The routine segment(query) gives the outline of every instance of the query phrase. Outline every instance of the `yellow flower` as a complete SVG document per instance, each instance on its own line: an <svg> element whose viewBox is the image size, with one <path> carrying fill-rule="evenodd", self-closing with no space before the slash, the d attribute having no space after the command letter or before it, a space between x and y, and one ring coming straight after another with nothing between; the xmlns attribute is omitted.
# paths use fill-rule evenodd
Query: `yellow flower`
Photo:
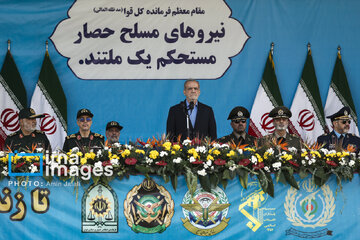
<svg viewBox="0 0 360 240"><path fill-rule="evenodd" d="M145 153L145 151L140 149L136 149L135 152L135 153L142 154L144 155Z"/></svg>
<svg viewBox="0 0 360 240"><path fill-rule="evenodd" d="M164 142L166 143L162 143L164 144L162 145L165 149L166 151L170 151L171 147L171 142Z"/></svg>
<svg viewBox="0 0 360 240"><path fill-rule="evenodd" d="M178 151L180 149L180 145L176 144L171 147L176 151Z"/></svg>
<svg viewBox="0 0 360 240"><path fill-rule="evenodd" d="M294 158L293 157L293 156L289 154L284 154L286 155L281 156L281 158L288 161Z"/></svg>
<svg viewBox="0 0 360 240"><path fill-rule="evenodd" d="M87 163L87 159L85 158L81 158L80 162L82 166L83 165Z"/></svg>
<svg viewBox="0 0 360 240"><path fill-rule="evenodd" d="M159 155L158 151L154 150L152 150L151 152L150 150L149 157L155 160Z"/></svg>
<svg viewBox="0 0 360 240"><path fill-rule="evenodd" d="M220 155L220 151L216 149L213 151L214 156L215 155Z"/></svg>
<svg viewBox="0 0 360 240"><path fill-rule="evenodd" d="M302 153L301 156L302 157L304 157L308 155L308 152L306 151Z"/></svg>
<svg viewBox="0 0 360 240"><path fill-rule="evenodd" d="M120 158L115 154L111 156L111 158L109 156L109 159L118 159Z"/></svg>
<svg viewBox="0 0 360 240"><path fill-rule="evenodd" d="M122 158L123 157L124 158L130 155L130 150L126 149L121 153Z"/></svg>
<svg viewBox="0 0 360 240"><path fill-rule="evenodd" d="M31 163L33 160L33 156L26 156L25 158L25 162L26 161Z"/></svg>
<svg viewBox="0 0 360 240"><path fill-rule="evenodd" d="M232 149L227 155L229 157L231 157L235 155L235 153Z"/></svg>
<svg viewBox="0 0 360 240"><path fill-rule="evenodd" d="M190 150L189 148L188 153L192 154L194 158L198 158L199 155L198 154L194 148L191 149Z"/></svg>
<svg viewBox="0 0 360 240"><path fill-rule="evenodd" d="M210 153L207 157L207 160L214 160L213 156L210 155Z"/></svg>
<svg viewBox="0 0 360 240"><path fill-rule="evenodd" d="M7 163L8 162L8 158L6 157L2 157L1 159L0 157L0 161L4 162L2 163Z"/></svg>
<svg viewBox="0 0 360 240"><path fill-rule="evenodd" d="M255 149L251 148L245 148L244 151L248 151L255 152Z"/></svg>
<svg viewBox="0 0 360 240"><path fill-rule="evenodd" d="M257 153L255 155L258 160L259 164L261 162L263 162L263 158Z"/></svg>
<svg viewBox="0 0 360 240"><path fill-rule="evenodd" d="M83 155L83 153L81 152L77 152L76 155L80 157L84 156Z"/></svg>
<svg viewBox="0 0 360 240"><path fill-rule="evenodd" d="M175 151L171 151L171 154L174 155L177 153Z"/></svg>
<svg viewBox="0 0 360 240"><path fill-rule="evenodd" d="M85 154L85 158L90 159L94 159L96 155L94 154L96 153L90 152L92 153L87 153Z"/></svg>

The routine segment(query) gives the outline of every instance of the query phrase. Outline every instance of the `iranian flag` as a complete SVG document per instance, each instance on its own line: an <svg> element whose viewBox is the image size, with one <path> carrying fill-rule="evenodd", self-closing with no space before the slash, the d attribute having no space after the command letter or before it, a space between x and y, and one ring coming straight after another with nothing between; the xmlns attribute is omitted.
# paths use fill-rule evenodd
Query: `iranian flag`
<svg viewBox="0 0 360 240"><path fill-rule="evenodd" d="M350 126L349 133L352 133L358 136L359 132L357 124L357 116L354 103L352 97L345 72L344 67L342 63L340 52L340 48L339 47L336 62L334 68L331 82L328 93L325 107L324 111L326 116L332 115L341 109L342 107L347 106L349 107L351 111L350 114L353 120ZM332 130L332 124L330 119L326 119L327 126Z"/></svg>
<svg viewBox="0 0 360 240"><path fill-rule="evenodd" d="M326 130L326 126L319 88L318 86L310 48L309 47L307 56L300 81L295 94L291 108L292 116L290 119L289 128L290 133L296 134L303 139L306 143L312 144L316 141L318 136L322 135Z"/></svg>
<svg viewBox="0 0 360 240"><path fill-rule="evenodd" d="M269 116L269 112L275 107L283 105L283 103L277 81L272 52L273 46L269 53L265 66L265 68L261 82L257 92L255 100L253 104L250 117L249 130L248 129L249 134L256 137L261 137L273 133L275 129L273 125L273 120Z"/></svg>
<svg viewBox="0 0 360 240"><path fill-rule="evenodd" d="M65 95L56 72L49 56L48 50L46 50L45 56L40 73L39 79L31 100L31 108L33 108L37 114L45 114L44 118L39 119L40 130L46 133L51 145L52 150L62 149L64 140L67 134L67 104Z"/></svg>
<svg viewBox="0 0 360 240"><path fill-rule="evenodd" d="M19 130L20 129L18 115L19 111L27 106L27 98L25 89L20 75L10 51L10 41L9 46L0 74L0 149L2 150L7 148L4 148L4 143L7 136L8 135Z"/></svg>

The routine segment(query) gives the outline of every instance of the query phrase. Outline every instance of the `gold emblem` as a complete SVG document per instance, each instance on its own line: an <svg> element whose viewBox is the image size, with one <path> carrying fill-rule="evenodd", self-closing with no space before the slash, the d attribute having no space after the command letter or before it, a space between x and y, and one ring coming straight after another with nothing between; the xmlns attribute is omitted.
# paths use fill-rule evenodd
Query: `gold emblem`
<svg viewBox="0 0 360 240"><path fill-rule="evenodd" d="M278 116L279 114L280 116L284 114L284 112L281 108L278 112Z"/></svg>
<svg viewBox="0 0 360 240"><path fill-rule="evenodd" d="M35 113L34 109L30 108L30 112L31 114L35 114Z"/></svg>
<svg viewBox="0 0 360 240"><path fill-rule="evenodd" d="M344 112L345 117L346 116L348 116L348 113L346 109Z"/></svg>
<svg viewBox="0 0 360 240"><path fill-rule="evenodd" d="M244 114L240 111L238 111L237 115L240 117L244 116L242 115Z"/></svg>

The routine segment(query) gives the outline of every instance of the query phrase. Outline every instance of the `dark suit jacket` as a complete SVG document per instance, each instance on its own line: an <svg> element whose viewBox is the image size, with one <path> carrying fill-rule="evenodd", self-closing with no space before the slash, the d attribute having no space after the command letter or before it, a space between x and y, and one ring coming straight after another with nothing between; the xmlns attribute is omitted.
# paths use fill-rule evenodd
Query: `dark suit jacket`
<svg viewBox="0 0 360 240"><path fill-rule="evenodd" d="M202 103L198 102L198 109L196 118L195 122L195 126L192 126L191 122L189 119L190 131L190 140L196 137L203 138L207 136L214 140L217 138L216 128L216 124L212 108ZM186 107L186 102L184 101L178 104L171 107L169 111L167 122L167 134L170 140L176 141L177 137L181 134L181 141L187 138L187 132Z"/></svg>
<svg viewBox="0 0 360 240"><path fill-rule="evenodd" d="M320 144L325 144L324 147L330 150L332 150L336 148L336 146L340 144L339 140L336 135L334 131L330 132L332 133L322 135L317 138L317 142ZM360 138L352 134L345 134L345 136L343 140L341 148L346 149L348 145L350 145L356 148L356 153L358 153L360 149Z"/></svg>

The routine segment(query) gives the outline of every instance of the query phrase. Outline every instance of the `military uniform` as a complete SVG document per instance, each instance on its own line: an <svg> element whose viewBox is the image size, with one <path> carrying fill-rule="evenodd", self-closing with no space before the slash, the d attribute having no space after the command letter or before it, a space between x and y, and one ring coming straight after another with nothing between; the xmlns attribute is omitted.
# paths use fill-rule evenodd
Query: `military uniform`
<svg viewBox="0 0 360 240"><path fill-rule="evenodd" d="M248 134L245 135L245 137L244 139L241 135L238 139L233 132L230 135L224 136L216 141L220 142L218 143L230 143L234 142L237 145L242 145L246 144L250 147L256 146L255 145L255 141L256 143L257 138L252 136Z"/></svg>
<svg viewBox="0 0 360 240"><path fill-rule="evenodd" d="M261 138L259 142L259 146L264 146L269 145L269 147L271 146L273 142L279 143L287 143L286 147L289 148L295 147L298 151L300 151L302 146L301 139L297 136L292 134L286 133L285 137L281 137L277 134L275 129L275 132L271 134L265 136ZM269 116L270 117L274 119L287 119L291 118L292 114L290 110L287 107L283 106L279 106L274 108L270 111Z"/></svg>
<svg viewBox="0 0 360 240"><path fill-rule="evenodd" d="M255 142L257 138L249 135L245 132L242 135L245 134L245 139L238 131L243 131L239 129L237 129L238 125L232 125L235 124L240 124L240 121L242 121L243 126L246 130L246 121L250 116L250 114L247 109L241 106L237 106L232 109L227 119L232 121L231 125L233 129L233 131L230 135L224 136L217 140L218 142L223 143L230 143L234 142L237 145L243 145L247 144L251 147L255 146Z"/></svg>
<svg viewBox="0 0 360 240"><path fill-rule="evenodd" d="M335 133L334 129L331 133L322 135L317 138L317 142L320 144L324 144L324 148L326 148L330 150L341 150L337 148L347 149L348 146L355 148L356 153L358 153L360 149L360 138L354 135L355 134L344 133L340 134L339 138ZM338 121L349 121L349 125L351 120L350 115L350 108L346 106L342 108L337 112L329 116L326 117L332 120L331 121L331 122Z"/></svg>
<svg viewBox="0 0 360 240"><path fill-rule="evenodd" d="M92 149L100 149L104 147L104 136L100 134L91 132L87 138L81 137L80 132L77 132L77 133L70 135L65 138L65 141L63 147L63 151L68 152L74 147L78 147L82 152L86 152Z"/></svg>
<svg viewBox="0 0 360 240"><path fill-rule="evenodd" d="M13 151L17 150L18 151L32 151L32 148L36 146L38 148L42 148L45 150L49 150L51 153L51 147L48 139L45 133L41 131L37 130L36 130L29 135L24 135L22 131L20 130L14 133L13 133L6 138L5 143L5 147L7 150L7 146Z"/></svg>
<svg viewBox="0 0 360 240"><path fill-rule="evenodd" d="M280 140L282 144L283 143L287 143L286 148L290 148L293 147L300 151L302 146L301 141L301 139L296 135L291 134L287 133L285 137L279 137L274 133L272 133L261 138L259 142L259 146L264 146L269 145L270 148L271 144L275 141L277 144Z"/></svg>

